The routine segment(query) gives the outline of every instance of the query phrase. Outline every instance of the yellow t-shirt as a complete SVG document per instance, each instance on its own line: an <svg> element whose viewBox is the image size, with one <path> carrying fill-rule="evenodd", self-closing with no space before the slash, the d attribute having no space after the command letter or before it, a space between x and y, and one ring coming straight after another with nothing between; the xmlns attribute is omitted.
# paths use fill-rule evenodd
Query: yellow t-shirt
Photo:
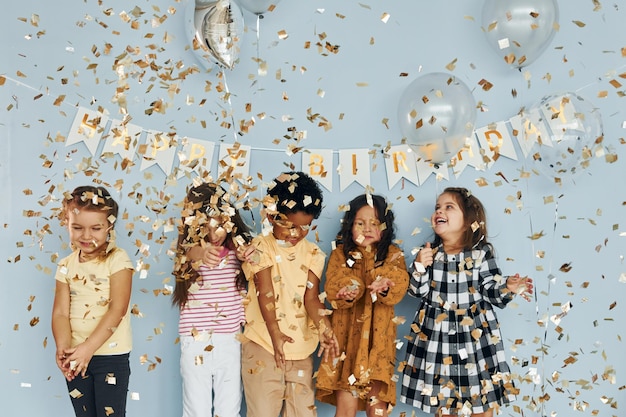
<svg viewBox="0 0 626 417"><path fill-rule="evenodd" d="M117 247L105 260L93 260L86 262L79 262L79 251L75 251L59 262L55 279L62 282L66 282L70 287L70 323L72 334L72 347L84 342L91 334L108 309L108 301L110 297L110 276L124 269L134 269L126 251ZM106 342L96 351L93 355L110 355L128 353L132 348L132 338L129 313L130 307L114 332Z"/></svg>
<svg viewBox="0 0 626 417"><path fill-rule="evenodd" d="M318 246L304 239L294 246L288 247L280 246L272 234L265 236L257 236L252 243L257 247L261 259L257 264L244 263L242 267L249 282L248 292L250 300L245 309L246 319L244 334L247 338L265 348L268 352L274 353L270 336L260 310L257 294L253 279L255 273L270 267L274 296L278 298L275 311L280 330L285 334L293 338L294 343L285 343L283 347L287 360L300 360L309 357L316 349L319 341L316 326L307 314L304 303L304 293L307 288L308 270L312 271L317 277L321 277L324 268L325 256Z"/></svg>

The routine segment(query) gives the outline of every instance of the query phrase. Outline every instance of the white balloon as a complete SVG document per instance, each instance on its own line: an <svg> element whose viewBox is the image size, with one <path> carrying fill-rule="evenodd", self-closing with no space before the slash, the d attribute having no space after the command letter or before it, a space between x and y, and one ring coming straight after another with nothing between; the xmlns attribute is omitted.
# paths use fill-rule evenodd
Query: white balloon
<svg viewBox="0 0 626 417"><path fill-rule="evenodd" d="M549 95L545 96L536 104L523 113L522 117L523 125L523 139L532 141L532 146L528 154L537 170L555 183L562 185L563 180L570 180L589 167L592 158L594 143L603 136L603 128L601 115L598 109L591 103L575 93L568 92Z"/></svg>
<svg viewBox="0 0 626 417"><path fill-rule="evenodd" d="M549 45L558 29L558 17L559 13L557 0L485 0L482 12L482 25L489 44L504 60L507 64L515 68L519 68L528 65L537 59Z"/></svg>
<svg viewBox="0 0 626 417"><path fill-rule="evenodd" d="M398 108L398 116L400 128L410 147L425 161L438 164L448 161L460 151L466 143L467 139L473 135L476 115L476 105L472 94L465 84L450 74L442 73L431 73L422 76L413 81L404 91L399 101Z"/></svg>
<svg viewBox="0 0 626 417"><path fill-rule="evenodd" d="M213 1L197 0L190 0L185 17L193 51L206 69L210 68L210 64L217 64L232 70L238 61L244 26L243 15L240 8L234 1L224 0Z"/></svg>
<svg viewBox="0 0 626 417"><path fill-rule="evenodd" d="M237 0L241 7L257 15L263 14L267 11L272 7L279 3L280 0Z"/></svg>

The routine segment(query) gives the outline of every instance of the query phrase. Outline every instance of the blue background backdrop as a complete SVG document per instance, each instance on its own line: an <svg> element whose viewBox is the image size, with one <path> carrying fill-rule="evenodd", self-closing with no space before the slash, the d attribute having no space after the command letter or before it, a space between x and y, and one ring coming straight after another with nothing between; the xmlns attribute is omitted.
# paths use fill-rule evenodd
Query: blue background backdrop
<svg viewBox="0 0 626 417"><path fill-rule="evenodd" d="M438 180L433 176L418 186L405 180L389 190L381 152L372 161L371 186L393 203L401 245L407 254L431 237L428 219L439 191L451 185L469 187L487 205L490 236L504 272L533 276L537 295L529 304L520 300L499 312L508 357L522 394L504 415L546 415L621 416L625 397L623 339L625 253L626 165L624 161L626 56L625 11L622 2L560 1L560 28L545 53L522 71L508 67L489 46L481 28L482 0L408 1L283 0L257 24L256 16L244 10L245 25L238 62L232 71L201 61L190 51L184 1L164 0L39 1L24 0L3 5L0 50L0 147L2 289L0 295L0 415L12 417L72 414L63 379L54 362L54 343L50 328L56 258L68 253L67 234L51 216L64 191L94 181L110 188L125 213L117 229L120 243L146 272L145 277L135 274L132 300L140 314L133 316L134 343L128 416L177 416L181 411L177 314L163 290L171 284L173 224L180 215L177 205L191 179L168 177L156 166L140 172L140 156L125 170L118 159L92 156L83 145L64 146L78 105L121 119L123 107L139 127L223 143L233 143L235 131L222 122L255 122L248 132L238 136L240 143L251 146L251 198L262 198L266 182L290 167L301 169L301 156L286 153L288 145L335 150L357 148L379 149L402 140L396 118L398 98L411 81L423 73L448 71L467 84L484 111L478 111L476 127L508 119L549 93L575 91L593 103L603 116L605 138L601 150L617 157L616 163L595 156L588 170L559 187L534 170L530 160L502 158L483 172L470 167L458 179ZM338 175L333 168L334 190L325 190L325 210L316 224L320 247L328 253L339 224L339 206L365 190L356 182L340 193ZM399 339L408 334L416 302L406 297L396 310L407 322L398 328ZM570 303L572 307L557 326L550 319ZM258 231L258 207L245 215ZM319 416L333 416L334 408L319 404ZM415 412L399 403L392 415ZM258 59L267 63L267 75L258 75ZM477 85L482 78L494 84L487 92ZM306 140L294 141L293 132L306 132ZM339 47L334 54L325 49L326 42ZM217 171L217 152L209 168ZM330 123L330 130L318 125L321 119ZM161 102L163 111L148 112ZM397 358L404 359L404 346L400 347ZM231 92L230 101L224 98L224 88Z"/></svg>

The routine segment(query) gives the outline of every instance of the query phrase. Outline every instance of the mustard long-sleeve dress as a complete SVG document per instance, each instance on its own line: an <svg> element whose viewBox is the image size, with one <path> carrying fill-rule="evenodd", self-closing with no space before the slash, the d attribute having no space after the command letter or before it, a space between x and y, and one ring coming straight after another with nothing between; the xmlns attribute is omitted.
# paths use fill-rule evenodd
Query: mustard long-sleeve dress
<svg viewBox="0 0 626 417"><path fill-rule="evenodd" d="M394 375L396 356L396 328L394 306L401 301L407 290L409 279L403 253L398 247L392 245L384 262L375 265L375 251L356 250L346 259L341 244L331 253L326 271L325 289L327 300L333 306L332 323L333 329L338 339L340 350L344 355L333 363L322 362L318 371L316 398L320 401L336 405L336 390L348 391L359 397L359 409L364 411L370 382L379 380L383 385L377 399L395 405L396 401L396 392ZM385 295L378 295L374 301L367 287L378 277L390 278L395 284ZM358 286L358 296L351 302L337 299L337 293L343 286Z"/></svg>

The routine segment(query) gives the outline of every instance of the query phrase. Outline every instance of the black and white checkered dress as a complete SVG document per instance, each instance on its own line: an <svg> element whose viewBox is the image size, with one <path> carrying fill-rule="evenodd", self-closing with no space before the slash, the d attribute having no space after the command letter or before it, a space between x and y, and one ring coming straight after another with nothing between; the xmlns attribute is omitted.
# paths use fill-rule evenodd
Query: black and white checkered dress
<svg viewBox="0 0 626 417"><path fill-rule="evenodd" d="M407 345L406 364L403 373L401 401L429 413L434 413L441 408L444 414L460 412L465 415L483 412L514 400L517 391L512 382L509 368L506 362L504 348L498 322L493 307L504 308L514 295L506 290L506 281L496 263L490 245L483 246L454 255L445 254L441 248L435 253L433 265L422 275L414 272L410 282L409 294L420 299L412 327L410 341Z"/></svg>

